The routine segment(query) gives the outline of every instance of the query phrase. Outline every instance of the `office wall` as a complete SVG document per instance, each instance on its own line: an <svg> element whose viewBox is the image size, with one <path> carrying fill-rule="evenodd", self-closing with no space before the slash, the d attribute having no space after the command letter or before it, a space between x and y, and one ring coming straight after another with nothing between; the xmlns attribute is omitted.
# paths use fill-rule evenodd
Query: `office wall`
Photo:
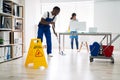
<svg viewBox="0 0 120 80"><path fill-rule="evenodd" d="M68 28L68 26L71 15L72 12L76 12L79 20L82 21L87 21L88 26L93 26L94 22L93 24L93 12L94 14L93 9L94 9L93 6L93 1L92 3L88 1L89 2L75 2L74 4L72 3L53 3L41 4L40 0L25 0L25 51L27 52L28 50L31 38L35 38L37 34L37 25L42 15L45 11L52 11L53 6L58 5L56 6L60 6L61 10L61 12L59 16L57 18L56 26L56 30L57 32L62 31L66 31ZM52 33L53 48L58 48L58 45L57 40L54 34ZM70 48L70 42L67 41L66 46L68 48ZM66 38L66 40L70 40L68 35ZM43 43L44 45L45 43L45 38ZM69 9L69 13L68 11ZM57 45L54 45L55 44Z"/></svg>
<svg viewBox="0 0 120 80"><path fill-rule="evenodd" d="M117 33L119 33L119 31L120 29L119 29L120 23L119 22L120 21L120 9L119 8L120 7L120 1L118 0L118 1L116 0L115 2L114 0L110 0L110 1L109 0L103 0L101 1L101 0L96 0L94 3L94 4L90 4L88 5L88 4L86 4L87 11L86 12L88 11L88 13L89 15L86 16L86 18L85 17L83 17L83 13L81 12L81 9L80 8L78 8L80 4L79 4L80 2L77 3L75 4L72 4L73 7L71 7L71 5L66 5L67 3L63 3L60 5L60 3L51 3L54 4L54 5L50 5L50 3L48 3L49 5L46 4L41 4L39 0L35 0L33 1L33 0L25 0L25 51L28 51L29 45L31 38L33 38L36 37L36 34L37 34L37 25L42 15L44 13L44 11L49 11L52 10L52 9L54 5L63 6L61 7L61 12L60 15L58 16L58 19L57 19L57 25L58 25L57 28L56 28L57 30L55 30L59 32L59 29L61 31L67 30L68 24L69 22L66 22L66 21L69 21L69 17L71 16L71 12L74 12L74 11L80 13L80 15L78 15L78 19L81 20L82 17L82 20L84 20L87 19L87 17L89 17L88 20L89 21L89 25L91 27L92 26L98 27L98 30L99 32L112 32L113 33L113 37L118 34ZM119 46L120 42L119 41L120 41L120 39L116 41L115 43L112 44L115 45L115 49L119 49L120 46ZM67 48L70 48L70 39L69 39L69 36L66 37L67 40L69 41L66 41L67 43L66 43L66 46ZM53 40L54 42L57 43L56 37L54 36L54 34L52 34ZM53 48L58 48L58 44L55 45L53 45ZM66 14L64 14L64 16L62 15L64 13L64 11L68 10L68 12ZM92 38L93 40L96 40L96 37L91 37L89 38L90 39ZM61 24L62 22L61 21L62 21L67 24ZM75 9L76 8L75 5L77 5L77 8L78 10ZM101 36L100 39L98 38L98 40L101 40ZM84 12L84 9L82 9L83 12ZM82 16L81 16L81 13L82 13ZM47 7L45 7L47 5ZM48 8L48 6L50 7ZM67 15L66 17L65 15Z"/></svg>
<svg viewBox="0 0 120 80"><path fill-rule="evenodd" d="M52 11L52 8L57 5L58 6L62 9L61 10L58 16L57 15L56 27L56 31L59 32L64 32L68 30L69 23L70 19L72 13L75 12L77 14L77 18L79 21L83 21L86 22L87 26L87 31L89 27L93 27L94 25L94 19L93 21L94 17L94 6L93 1L82 1L80 2L69 2L53 3L42 3L42 14L47 11ZM65 48L70 48L70 40L69 36L66 36L65 39L66 40L65 43ZM53 33L52 35L52 39L53 43L56 43L56 45L53 44L53 48L58 48L58 44L55 36L54 35ZM81 41L81 36L80 38L79 36L80 40L78 41ZM84 41L86 39L85 37Z"/></svg>
<svg viewBox="0 0 120 80"><path fill-rule="evenodd" d="M42 14L47 11L52 11L52 9L54 6L58 6L62 9L61 10L58 16L57 15L56 28L57 32L62 31L62 32L67 30L69 25L70 18L72 13L75 12L77 15L77 19L80 21L85 21L87 24L87 28L89 27L93 27L94 23L93 18L94 20L93 16L94 18L94 8L93 1L83 1L79 2L68 2L54 3L42 3Z"/></svg>
<svg viewBox="0 0 120 80"><path fill-rule="evenodd" d="M25 0L25 33L24 37L25 41L25 51L28 51L29 46L30 42L30 41L32 38L36 38L37 29L37 25L40 19L40 16L41 12L40 14L41 9L40 4L40 0Z"/></svg>
<svg viewBox="0 0 120 80"><path fill-rule="evenodd" d="M100 1L95 1L94 6L94 26L97 27L98 27L98 31L101 32L109 32L113 33L113 37L119 33L120 33L119 29L120 31L120 21L119 23L120 19L120 0L114 0L116 1L112 0L104 0L102 1L98 0ZM112 44L115 46L115 49L119 49L120 47L120 39L117 40L117 41Z"/></svg>

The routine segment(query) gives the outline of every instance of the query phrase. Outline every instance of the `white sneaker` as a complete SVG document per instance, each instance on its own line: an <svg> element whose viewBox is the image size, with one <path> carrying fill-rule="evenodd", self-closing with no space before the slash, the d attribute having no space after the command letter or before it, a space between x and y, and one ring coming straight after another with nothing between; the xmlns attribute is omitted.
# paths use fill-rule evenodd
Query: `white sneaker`
<svg viewBox="0 0 120 80"><path fill-rule="evenodd" d="M77 52L80 52L79 48L78 50L77 48Z"/></svg>
<svg viewBox="0 0 120 80"><path fill-rule="evenodd" d="M53 55L52 54L48 54L48 57L53 57Z"/></svg>

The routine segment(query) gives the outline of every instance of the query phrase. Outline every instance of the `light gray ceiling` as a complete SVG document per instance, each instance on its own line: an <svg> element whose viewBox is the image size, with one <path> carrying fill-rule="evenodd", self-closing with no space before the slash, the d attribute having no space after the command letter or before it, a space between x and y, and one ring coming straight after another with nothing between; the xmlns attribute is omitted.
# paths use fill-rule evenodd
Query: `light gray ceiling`
<svg viewBox="0 0 120 80"><path fill-rule="evenodd" d="M56 2L73 2L86 1L93 1L91 0L39 0L43 3L47 3Z"/></svg>
<svg viewBox="0 0 120 80"><path fill-rule="evenodd" d="M94 2L99 1L99 2L106 1L120 1L120 0L40 0L41 3L47 3L60 2L74 2L87 1L96 1Z"/></svg>

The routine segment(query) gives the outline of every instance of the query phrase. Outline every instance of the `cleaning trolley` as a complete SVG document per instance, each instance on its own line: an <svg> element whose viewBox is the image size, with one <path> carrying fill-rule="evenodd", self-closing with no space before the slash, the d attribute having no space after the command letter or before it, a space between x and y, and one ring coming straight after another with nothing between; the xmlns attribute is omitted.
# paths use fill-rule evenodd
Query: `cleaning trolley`
<svg viewBox="0 0 120 80"><path fill-rule="evenodd" d="M111 59L111 63L114 63L114 59L113 55L114 45L113 47L112 43L117 40L120 36L120 34L117 35L117 36L110 41L107 45L103 45L102 42L104 40L106 36L104 36L104 38L99 42L101 43L95 42L91 45L90 46L90 62L93 62L94 60L94 58L103 59Z"/></svg>

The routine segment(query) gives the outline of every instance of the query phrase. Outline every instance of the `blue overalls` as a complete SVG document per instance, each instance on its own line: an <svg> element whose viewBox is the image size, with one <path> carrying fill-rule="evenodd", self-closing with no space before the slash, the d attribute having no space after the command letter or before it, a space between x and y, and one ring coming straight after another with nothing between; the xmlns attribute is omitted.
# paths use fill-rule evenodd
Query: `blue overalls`
<svg viewBox="0 0 120 80"><path fill-rule="evenodd" d="M51 36L50 25L46 25L39 23L38 28L38 34L37 38L40 38L43 43L43 34L44 34L46 38L47 48L47 54L50 54L52 51L52 45ZM45 20L45 21L50 22L52 22L54 20L55 16L51 19L50 17L49 19L49 13L48 11L48 15L46 19Z"/></svg>

